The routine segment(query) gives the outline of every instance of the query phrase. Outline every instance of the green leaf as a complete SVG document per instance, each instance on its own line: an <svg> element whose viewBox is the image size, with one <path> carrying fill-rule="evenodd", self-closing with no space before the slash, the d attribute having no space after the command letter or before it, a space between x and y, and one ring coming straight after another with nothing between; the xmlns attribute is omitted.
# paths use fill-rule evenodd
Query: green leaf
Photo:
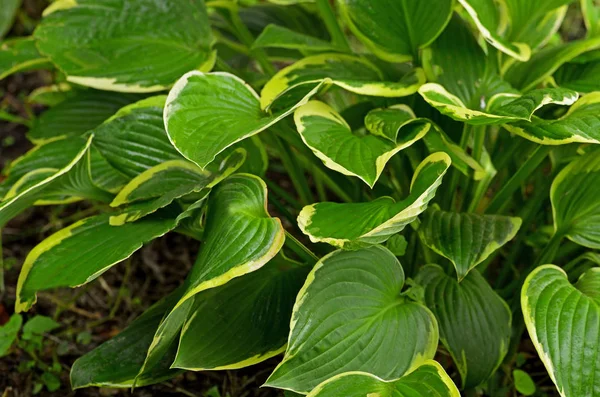
<svg viewBox="0 0 600 397"><path fill-rule="evenodd" d="M41 335L45 333L50 332L55 329L60 327L60 324L53 320L52 318L40 315L36 315L26 322L23 328L23 339L30 339L34 335Z"/></svg>
<svg viewBox="0 0 600 397"><path fill-rule="evenodd" d="M180 295L181 290L177 290L158 302L148 309L124 330L108 341L76 360L71 369L71 384L73 389L93 386L100 387L133 387L133 381L143 364L148 349L155 333L163 317L175 304ZM181 371L170 368L176 349L172 349L171 354L166 357L159 366L146 376L137 380L137 385L142 386L161 382L177 375Z"/></svg>
<svg viewBox="0 0 600 397"><path fill-rule="evenodd" d="M443 269L436 265L428 265L421 268L415 281L425 287L425 304L435 315L440 328L440 339L453 358L461 376L463 388L467 389L475 387L487 380L501 364L508 350L511 334L512 315L508 305L494 291L482 275L476 270L469 273L459 284L453 276L446 275Z"/></svg>
<svg viewBox="0 0 600 397"><path fill-rule="evenodd" d="M121 108L116 114L92 131L94 135L94 145L113 167L128 177L132 178L153 167L170 160L182 160L183 158L171 144L166 133L163 120L163 110L166 98L165 96L155 96Z"/></svg>
<svg viewBox="0 0 600 397"><path fill-rule="evenodd" d="M467 12L475 24L480 33L486 41L499 50L508 55L522 62L527 61L531 56L531 49L527 44L520 42L512 42L507 38L498 33L501 30L503 22L505 22L506 16L497 6L495 0L457 0Z"/></svg>
<svg viewBox="0 0 600 397"><path fill-rule="evenodd" d="M600 90L600 83L597 78L598 74L600 71L600 61L594 61L582 64L578 63L566 63L562 66L554 73L553 78L557 85L566 88L574 90L583 93L589 93Z"/></svg>
<svg viewBox="0 0 600 397"><path fill-rule="evenodd" d="M82 147L82 139L60 139L43 144L37 145L28 152L22 156L13 161L4 171L7 177L0 186L8 190L24 176L29 173L42 168L47 168L60 169L68 165L77 155ZM0 191L5 192L5 190Z"/></svg>
<svg viewBox="0 0 600 397"><path fill-rule="evenodd" d="M0 9L0 39L9 31L12 26L15 17L21 5L21 0L4 0Z"/></svg>
<svg viewBox="0 0 600 397"><path fill-rule="evenodd" d="M259 270L237 278L219 287L204 291L196 295L183 328L179 342L178 352L172 367L193 370L210 370L237 369L255 364L281 353L286 346L289 330L289 323L295 298L311 268L301 267L279 254Z"/></svg>
<svg viewBox="0 0 600 397"><path fill-rule="evenodd" d="M43 241L32 250L26 258L20 273L17 285L17 294L16 311L27 311L35 302L38 291L64 286L75 287L88 283L116 264L127 258L141 247L145 243L163 235L177 226L178 220L164 214L159 214L116 227L109 224L110 214L103 214L79 221L55 233Z"/></svg>
<svg viewBox="0 0 600 397"><path fill-rule="evenodd" d="M400 81L386 81L381 71L372 63L365 59L350 55L332 53L309 56L281 70L266 83L261 92L260 104L262 109L285 108L297 103L301 98L305 98L320 85L330 86L334 85L357 94L384 97L401 97L414 94L425 81L425 76L423 70L419 68L412 69L402 77Z"/></svg>
<svg viewBox="0 0 600 397"><path fill-rule="evenodd" d="M412 368L434 357L438 342L438 328L433 314L421 304L410 301L400 294L404 285L404 273L401 265L393 254L380 245L356 251L336 251L324 257L314 266L297 298L292 317L288 346L283 360L267 380L265 385L305 393L333 376L350 371L366 371L385 380L395 380Z"/></svg>
<svg viewBox="0 0 600 397"><path fill-rule="evenodd" d="M16 339L22 323L22 316L18 314L13 314L8 321L4 325L0 326L0 357L6 356L8 352L13 343Z"/></svg>
<svg viewBox="0 0 600 397"><path fill-rule="evenodd" d="M298 218L298 224L303 233L307 235L314 242L324 242L341 248L350 249L384 242L391 236L403 230L405 226L414 221L418 215L426 209L429 202L434 197L435 193L451 163L449 156L439 151L427 157L418 167L412 179L410 194L404 200L397 202L390 197L382 197L366 203L334 203L330 202L318 203L304 207ZM347 217L350 212L353 217Z"/></svg>
<svg viewBox="0 0 600 397"><path fill-rule="evenodd" d="M30 103L51 107L55 106L68 98L73 96L80 91L76 89L69 84L64 82L62 83L54 84L40 87L35 89L28 95L27 100Z"/></svg>
<svg viewBox="0 0 600 397"><path fill-rule="evenodd" d="M435 252L451 261L455 267L459 281L463 280L468 273L495 251L512 239L518 231L522 222L520 218L496 215L482 215L471 213L465 213L447 212L434 209L426 212L418 231L421 241Z"/></svg>
<svg viewBox="0 0 600 397"><path fill-rule="evenodd" d="M212 50L213 40L205 6L202 0L163 3L152 0L114 0L99 6L95 0L58 0L44 11L44 16L34 35L41 53L50 58L67 76L67 81L103 90L130 92L154 92L166 89L188 70L210 70L216 57Z"/></svg>
<svg viewBox="0 0 600 397"><path fill-rule="evenodd" d="M193 302L193 297L200 292L221 286L236 278L257 270L267 263L280 251L285 239L284 231L279 219L270 217L266 209L267 197L266 185L260 178L247 174L236 174L219 183L210 194L206 218L205 239L193 267L184 284L184 292L174 308L162 322L157 331L140 375L152 369L178 335L181 327Z"/></svg>
<svg viewBox="0 0 600 397"><path fill-rule="evenodd" d="M502 124L519 121L531 121L535 111L548 104L565 105L571 105L578 99L578 95L575 91L559 88L538 89L521 96L511 93L496 94L490 99L484 111L468 108L460 98L447 91L444 87L436 83L428 83L420 87L419 92L425 101L442 113L458 121L476 125Z"/></svg>
<svg viewBox="0 0 600 397"><path fill-rule="evenodd" d="M600 8L598 4L597 0L580 0L581 10L588 37L597 37L600 33Z"/></svg>
<svg viewBox="0 0 600 397"><path fill-rule="evenodd" d="M477 180L481 179L485 174L484 168L470 156L459 146L453 143L447 135L431 120L423 118L416 118L413 111L405 105L400 104L385 108L373 109L365 116L365 126L371 134L385 138L392 142L404 145L411 142L411 139L423 135L424 142L431 153L442 151L447 153L452 160L452 165L462 173Z"/></svg>
<svg viewBox="0 0 600 397"><path fill-rule="evenodd" d="M376 135L386 135L386 131L376 130L375 124L384 128L390 124L380 120L373 121L367 125L372 127L377 134L368 134L361 136L354 134L349 126L341 116L325 103L317 101L311 101L295 110L294 117L297 129L304 142L328 168L346 175L355 176L359 178L372 188L381 174L388 160L401 150L411 145L425 135L429 129L429 124L415 123L405 129L401 139L396 139L400 129L413 121L403 119L399 126L394 125L395 132L387 131L391 135L383 138ZM403 117L408 108L404 107L394 113L402 112ZM415 115L407 114L407 118Z"/></svg>
<svg viewBox="0 0 600 397"><path fill-rule="evenodd" d="M600 128L600 115L597 113L600 108L600 93L594 92L584 96L573 105L566 114L557 119L547 120L535 117L533 117L531 122L520 122L505 126L506 129L525 138L537 143L548 145L562 145L574 142L585 143L600 143L600 134L598 128Z"/></svg>
<svg viewBox="0 0 600 397"><path fill-rule="evenodd" d="M563 7L576 0L506 0L506 13L510 23L509 37L513 40L523 39L526 42L531 43L527 38L527 33L531 33L534 27L540 30L540 25L543 25L543 19L548 17L549 14L562 7L563 16L565 11ZM560 25L562 18L557 21L553 19L554 24Z"/></svg>
<svg viewBox="0 0 600 397"><path fill-rule="evenodd" d="M525 372L518 369L512 371L515 388L519 393L525 396L530 396L534 394L536 390L536 386L534 382L529 375Z"/></svg>
<svg viewBox="0 0 600 397"><path fill-rule="evenodd" d="M437 83L442 86L450 93L458 97L467 108L477 110L484 110L490 99L496 94L519 93L508 84L501 80L496 69L488 59L484 50L465 21L455 15L444 31L431 46L423 50L422 56L424 68L429 81ZM460 53L461 57L456 57L455 53Z"/></svg>
<svg viewBox="0 0 600 397"><path fill-rule="evenodd" d="M28 138L35 143L43 143L60 138L72 136L79 136L97 127L103 122L113 115L122 107L141 98L137 95L116 93L91 90L79 92L72 97L47 110L34 120L33 124L28 134Z"/></svg>
<svg viewBox="0 0 600 397"><path fill-rule="evenodd" d="M520 63L515 63L504 73L504 78L513 86L523 91L528 91L534 88L548 77L552 75L561 66L565 63L584 53L600 48L600 38L581 40L547 48L536 53L528 62Z"/></svg>
<svg viewBox="0 0 600 397"><path fill-rule="evenodd" d="M89 167L91 163L89 150L93 136L89 136L88 141L81 139L80 149L72 160L64 167L60 169L50 168L39 168L26 174L16 182L6 194L0 204L0 228L11 219L32 205L52 204L77 201L84 197L95 200L110 202L113 196L98 187L93 180Z"/></svg>
<svg viewBox="0 0 600 397"><path fill-rule="evenodd" d="M526 326L535 347L551 378L555 384L561 396L596 396L600 387L600 379L596 374L600 365L600 308L596 288L592 296L585 288L580 289L579 285L573 286L568 280L566 273L555 265L543 265L535 269L526 279L521 294L521 305ZM600 277L598 267L587 271L581 278L590 278L584 284L594 283L597 287Z"/></svg>
<svg viewBox="0 0 600 397"><path fill-rule="evenodd" d="M430 44L444 29L451 17L455 0L433 0L426 3L407 0L372 0L368 2L357 0L339 0L340 9L353 33L379 57L385 60L393 62L402 62L416 60L419 50Z"/></svg>
<svg viewBox="0 0 600 397"><path fill-rule="evenodd" d="M406 249L408 244L404 236L398 234L390 237L390 238L386 243L386 247L396 256L402 256L406 253Z"/></svg>
<svg viewBox="0 0 600 397"><path fill-rule="evenodd" d="M426 397L430 396L447 397L459 397L460 393L441 365L432 360L428 360L400 379L389 381L385 381L369 373L363 372L348 372L335 376L318 385L307 397L356 397L373 396L384 397L403 396Z"/></svg>
<svg viewBox="0 0 600 397"><path fill-rule="evenodd" d="M39 69L49 68L52 66L47 59L40 54L35 45L34 39L30 37L24 37L7 40L0 43L0 80L4 79L12 74L23 71L29 71ZM4 5L0 10L0 12L4 12Z"/></svg>
<svg viewBox="0 0 600 397"><path fill-rule="evenodd" d="M316 51L321 52L340 51L334 45L328 42L278 25L269 24L256 39L253 44L253 48L277 48L294 49L304 51Z"/></svg>
<svg viewBox="0 0 600 397"><path fill-rule="evenodd" d="M209 209L206 220L206 238L186 283L186 291L179 304L201 291L221 285L236 277L257 270L277 254L282 246L285 238L280 219L270 217L266 209L267 197L266 185L260 178L247 174L237 174L229 177L214 188L209 199Z"/></svg>
<svg viewBox="0 0 600 397"><path fill-rule="evenodd" d="M48 390L48 391L52 392L57 391L60 387L61 386L60 379L58 378L53 374L49 372L45 372L41 375L40 379L44 382L44 384Z"/></svg>
<svg viewBox="0 0 600 397"><path fill-rule="evenodd" d="M200 169L195 165L184 160L174 160L163 163L144 172L133 179L123 188L111 203L112 208L133 202L146 201L140 205L135 205L121 214L110 217L110 224L114 226L129 222L135 221L170 204L176 199L193 192L200 192L204 189L210 189L235 171L245 160L245 152L241 150L235 152L222 162L218 168L210 171Z"/></svg>
<svg viewBox="0 0 600 397"><path fill-rule="evenodd" d="M295 108L306 102L312 93L293 107L277 114L271 115L261 112L259 99L254 90L236 76L221 72L206 74L199 72L190 72L183 76L174 86L167 99L164 114L164 120L168 135L173 145L189 160L204 168L214 160L217 155L232 145L266 129L291 113Z"/></svg>
<svg viewBox="0 0 600 397"><path fill-rule="evenodd" d="M600 203L598 199L597 187L600 182L600 158L597 151L592 151L567 165L557 176L553 182L550 193L554 220L555 233L560 236L565 236L577 244L594 249L600 248Z"/></svg>

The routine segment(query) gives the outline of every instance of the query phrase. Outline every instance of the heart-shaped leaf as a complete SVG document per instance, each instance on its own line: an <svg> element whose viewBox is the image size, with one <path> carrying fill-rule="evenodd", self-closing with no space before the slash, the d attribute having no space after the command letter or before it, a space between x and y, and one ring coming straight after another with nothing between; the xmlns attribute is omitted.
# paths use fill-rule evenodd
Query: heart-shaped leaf
<svg viewBox="0 0 600 397"><path fill-rule="evenodd" d="M561 145L574 142L585 143L600 143L600 115L598 112L600 108L600 93L594 92L584 96L573 105L568 112L558 119L546 120L540 118L534 117L531 122L520 122L504 126L506 129L534 142L547 145Z"/></svg>
<svg viewBox="0 0 600 397"><path fill-rule="evenodd" d="M204 242L197 259L186 281L186 291L181 299L180 303L201 291L221 285L236 277L259 269L279 252L285 239L284 233L280 220L269 216L266 208L267 198L266 186L260 178L247 174L237 174L229 177L214 188L209 199L205 230L207 238Z"/></svg>
<svg viewBox="0 0 600 397"><path fill-rule="evenodd" d="M115 115L93 130L94 138L94 145L114 168L130 178L134 177L145 171L166 161L184 159L170 143L165 130L163 119L163 110L167 96L154 96L121 108Z"/></svg>
<svg viewBox="0 0 600 397"><path fill-rule="evenodd" d="M245 174L236 174L226 179L215 187L209 197L205 231L206 239L203 243L195 263L185 282L182 296L174 308L163 320L156 333L143 367L140 372L140 376L150 371L157 365L176 338L193 303L193 297L200 292L221 286L236 278L260 269L278 253L284 242L285 236L283 228L279 219L270 217L266 209L267 193L265 183L256 176Z"/></svg>
<svg viewBox="0 0 600 397"><path fill-rule="evenodd" d="M472 388L487 380L496 370L502 362L508 350L510 340L512 315L508 305L494 291L482 275L477 271L471 271L459 284L454 277L446 275L443 269L436 265L428 265L421 268L415 281L425 287L425 304L435 315L440 328L440 339L451 355L461 375L463 388ZM477 332L466 332L466 330L477 330Z"/></svg>
<svg viewBox="0 0 600 397"><path fill-rule="evenodd" d="M358 94L385 97L400 97L414 94L425 81L425 76L423 70L419 68L409 71L399 82L385 81L382 72L373 64L365 59L350 55L335 54L323 54L307 57L279 71L262 89L260 102L262 109L289 107L299 101L320 84L338 86L348 91Z"/></svg>
<svg viewBox="0 0 600 397"><path fill-rule="evenodd" d="M134 202L146 201L140 205L135 205L122 214L115 216L111 216L110 221L111 225L118 225L137 220L170 204L176 199L193 192L199 192L205 189L209 189L230 175L244 162L246 154L241 148L224 160L217 170L203 170L186 160L174 160L163 163L142 173L128 183L119 193L112 202L111 206L116 207Z"/></svg>
<svg viewBox="0 0 600 397"><path fill-rule="evenodd" d="M578 98L577 92L560 88L541 89L532 91L522 96L511 93L493 95L488 103L485 111L470 109L463 103L461 99L449 92L442 86L436 83L428 83L420 87L419 92L425 101L445 115L449 116L455 120L475 125L502 124L519 121L531 121L534 112L547 104L566 105L572 105Z"/></svg>
<svg viewBox="0 0 600 397"><path fill-rule="evenodd" d="M426 212L419 229L419 235L423 243L440 255L448 259L453 263L460 281L474 268L486 259L489 255L512 239L518 231L521 225L521 218L496 215L482 215L471 213L460 213L433 210Z"/></svg>
<svg viewBox="0 0 600 397"><path fill-rule="evenodd" d="M177 217L167 213L158 213L136 222L127 223L121 226L111 226L109 222L110 214L99 215L81 220L55 233L36 246L25 259L17 285L16 311L26 311L35 303L37 291L66 286L76 287L90 282L116 264L127 258L147 242L163 235L176 227L179 221L189 214L184 212Z"/></svg>
<svg viewBox="0 0 600 397"><path fill-rule="evenodd" d="M420 49L427 46L441 33L451 17L455 0L433 0L426 3L407 0L372 0L368 2L357 0L339 0L340 10L345 17L352 32L380 58L393 62L403 62L416 59Z"/></svg>
<svg viewBox="0 0 600 397"><path fill-rule="evenodd" d="M327 202L310 205L303 208L298 218L298 224L303 233L309 236L312 242L325 242L337 247L350 249L384 242L391 236L401 231L421 213L426 209L429 202L433 197L451 163L449 156L441 151L427 157L418 167L413 177L409 196L404 200L397 202L390 197L382 197L367 203L337 203ZM353 214L352 218L347 216Z"/></svg>
<svg viewBox="0 0 600 397"><path fill-rule="evenodd" d="M394 155L423 137L429 129L429 124L421 123L415 128L410 128L408 133L397 140L398 127L395 134L390 133L390 139L393 135L393 141L371 134L360 136L353 133L349 126L341 116L325 103L317 101L311 101L295 110L294 117L297 129L304 142L327 167L343 174L358 177L372 188L381 174L388 160Z"/></svg>
<svg viewBox="0 0 600 397"><path fill-rule="evenodd" d="M576 243L594 249L600 248L600 202L598 198L597 187L600 183L600 158L597 151L591 151L568 165L559 173L553 182L550 194L553 209L555 233L560 236L565 236Z"/></svg>
<svg viewBox="0 0 600 397"><path fill-rule="evenodd" d="M432 360L428 360L406 375L397 380L387 381L365 372L350 372L337 375L319 385L307 397L360 397L369 396L388 397L401 396L424 397L434 396L443 397L459 397L460 393L451 379L440 364Z"/></svg>
<svg viewBox="0 0 600 397"><path fill-rule="evenodd" d="M34 33L40 52L50 58L67 76L68 81L104 90L134 92L154 92L166 89L188 70L210 70L216 58L212 50L213 39L204 0L158 3L153 0L115 0L98 5L95 0L60 0L53 3L44 13L44 17Z"/></svg>
<svg viewBox="0 0 600 397"><path fill-rule="evenodd" d="M181 333L177 355L172 367L194 370L236 369L256 364L282 352L286 344L289 331L289 323L295 299L310 269L299 265L279 254L261 269L230 281L222 286L205 291L196 295Z"/></svg>
<svg viewBox="0 0 600 397"><path fill-rule="evenodd" d="M72 366L70 376L73 389L95 386L100 387L133 387L133 381L144 361L146 352L152 341L155 332L163 317L176 303L181 291L176 290L149 308L126 328L111 339L77 359ZM175 349L172 349L171 354L151 373L137 381L138 386L148 385L161 382L177 375L181 371L169 368L174 357Z"/></svg>
<svg viewBox="0 0 600 397"><path fill-rule="evenodd" d="M421 304L413 302L401 294L404 283L404 274L401 265L393 254L380 245L356 251L336 251L322 258L310 273L306 282L298 296L294 308L288 345L284 358L268 379L266 385L302 393L306 393L322 382L336 375L351 371L366 371L385 380L395 380L410 369L433 357L437 348L438 330L434 315Z"/></svg>
<svg viewBox="0 0 600 397"><path fill-rule="evenodd" d="M0 81L15 73L20 72L52 67L48 59L42 56L35 45L34 39L30 37L12 39L0 42Z"/></svg>
<svg viewBox="0 0 600 397"><path fill-rule="evenodd" d="M258 95L243 81L234 75L222 72L207 74L196 72L190 72L183 76L175 85L168 96L164 112L164 120L168 135L173 145L189 160L204 168L214 160L217 155L237 142L263 131L291 113L296 107L305 103L319 88L314 88L304 99L290 108L273 115L269 115L261 110Z"/></svg>
<svg viewBox="0 0 600 397"><path fill-rule="evenodd" d="M551 378L555 384L561 396L596 396L600 387L600 378L596 375L600 369L600 303L598 297L598 285L600 281L600 271L596 268L588 269L574 287L568 280L566 273L555 265L544 265L535 269L526 279L521 294L521 302L525 323L534 345Z"/></svg>

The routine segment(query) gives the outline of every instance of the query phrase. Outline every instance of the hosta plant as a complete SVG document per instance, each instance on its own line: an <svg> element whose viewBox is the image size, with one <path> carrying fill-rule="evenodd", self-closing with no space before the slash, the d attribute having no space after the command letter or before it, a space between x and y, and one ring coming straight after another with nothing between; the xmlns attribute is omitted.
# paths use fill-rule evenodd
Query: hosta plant
<svg viewBox="0 0 600 397"><path fill-rule="evenodd" d="M55 84L36 90L28 100L48 109L27 123L34 148L6 168L0 188L0 228L29 207L87 201L97 202L97 214L80 220L42 241L26 256L16 288L15 312L29 311L40 291L89 283L149 242L168 233L180 233L201 242L195 263L179 287L147 310L119 334L77 360L71 370L72 387L138 387L164 381L184 371L239 369L279 357L264 386L311 396L433 396L534 394L579 397L600 395L600 262L594 250L600 248L600 47L600 4L591 0L429 0L277 0L269 1L57 0L50 4L32 36L6 39L0 46L0 76L41 68L53 71ZM574 40L565 33L574 23L586 26L586 35Z"/></svg>

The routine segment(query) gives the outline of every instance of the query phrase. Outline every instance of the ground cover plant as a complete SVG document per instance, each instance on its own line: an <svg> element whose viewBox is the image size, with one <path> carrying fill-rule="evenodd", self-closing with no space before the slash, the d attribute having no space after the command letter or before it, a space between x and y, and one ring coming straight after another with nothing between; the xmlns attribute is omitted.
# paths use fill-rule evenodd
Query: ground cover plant
<svg viewBox="0 0 600 397"><path fill-rule="evenodd" d="M33 148L5 168L0 188L0 229L31 207L87 202L93 210L42 241L25 257L15 289L13 316L0 328L0 356L8 353L14 341L34 355L42 334L58 326L53 320L34 316L20 329L39 294L55 289L88 285L152 241L170 233L186 236L179 244L200 244L188 277L115 336L79 358L70 369L71 388L138 388L166 381L186 371L240 370L273 358L278 362L263 386L294 396L488 396L525 395L600 396L600 234L600 78L600 5L593 0L429 0L275 0L271 1L57 0L51 3L31 36L6 39L0 45L0 78L28 70L50 70L54 81L30 94L28 101L46 107L42 113L25 119L3 111L0 118L26 125ZM20 2L10 0L0 9L0 34L7 32ZM45 367L38 387L57 388L56 370ZM580 22L585 28L582 37L565 37L560 28Z"/></svg>

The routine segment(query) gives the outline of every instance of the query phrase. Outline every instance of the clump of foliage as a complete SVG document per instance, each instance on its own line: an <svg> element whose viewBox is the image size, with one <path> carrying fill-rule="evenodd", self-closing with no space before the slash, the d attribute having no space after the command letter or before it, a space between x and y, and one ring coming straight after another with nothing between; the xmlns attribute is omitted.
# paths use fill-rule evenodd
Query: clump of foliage
<svg viewBox="0 0 600 397"><path fill-rule="evenodd" d="M574 397L600 394L600 258L593 250L600 248L600 150L600 7L592 0L582 0L577 12L587 27L587 37L564 43L558 32L572 0L428 0L279 0L275 1L57 0L50 5L32 37L7 40L0 47L0 76L40 68L56 70L56 84L36 90L29 100L50 107L30 123L28 138L37 146L7 168L1 188L0 227L29 207L87 200L98 203L98 214L75 223L42 241L26 258L17 285L16 312L30 310L40 290L87 284L152 240L172 231L202 242L195 264L179 288L151 307L117 336L81 357L71 369L72 386L140 387L165 380L182 372L241 368L284 354L265 385L315 397L382 395L457 396L462 389L469 395L544 394L550 382L536 386L527 371L534 347L560 395Z"/></svg>

